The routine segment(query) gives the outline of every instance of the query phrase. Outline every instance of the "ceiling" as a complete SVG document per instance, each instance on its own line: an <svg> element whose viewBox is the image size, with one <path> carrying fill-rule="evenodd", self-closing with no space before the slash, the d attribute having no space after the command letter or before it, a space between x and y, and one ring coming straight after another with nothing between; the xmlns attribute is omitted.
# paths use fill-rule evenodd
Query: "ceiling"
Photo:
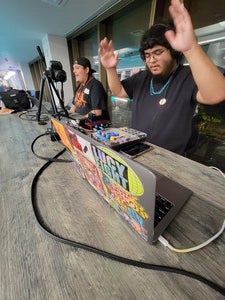
<svg viewBox="0 0 225 300"><path fill-rule="evenodd" d="M9 69L14 70L20 69L20 64L28 63L38 57L37 46L41 46L43 37L47 34L67 37L72 32L87 22L92 20L104 11L126 0L1 0L0 23L0 78L4 76ZM214 25L206 27L207 32L222 34L224 46L225 25L224 21ZM218 57L217 52L219 52L220 60L219 65L225 68L225 47L220 45L212 52ZM202 34L204 39L205 32L198 32L201 37ZM223 2L223 6L225 0L217 0L218 3ZM216 8L221 11L222 6ZM207 0L207 3L212 2Z"/></svg>
<svg viewBox="0 0 225 300"><path fill-rule="evenodd" d="M8 69L20 69L20 63L27 63L38 57L37 46L41 46L43 37L47 34L56 35L65 37L81 25L97 16L101 12L119 2L121 0L37 0L1 0L0 25L0 35L1 39L0 44L0 77L4 76L4 75Z"/></svg>

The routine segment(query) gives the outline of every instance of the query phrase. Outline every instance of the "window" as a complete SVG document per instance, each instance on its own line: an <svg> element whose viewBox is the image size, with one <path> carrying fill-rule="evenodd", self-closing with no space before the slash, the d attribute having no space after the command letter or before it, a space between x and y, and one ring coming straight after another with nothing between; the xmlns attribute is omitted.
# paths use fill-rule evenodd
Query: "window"
<svg viewBox="0 0 225 300"><path fill-rule="evenodd" d="M117 71L121 80L131 76L133 74L145 68L145 64L140 57L139 48L140 40L144 32L149 27L149 21L151 2L149 1L141 1L139 0L138 3L129 6L120 11L107 20L107 24L108 38L112 39L114 44L115 50L119 51L119 62L117 66ZM112 112L112 123L114 127L130 126L132 99L122 99L111 96Z"/></svg>

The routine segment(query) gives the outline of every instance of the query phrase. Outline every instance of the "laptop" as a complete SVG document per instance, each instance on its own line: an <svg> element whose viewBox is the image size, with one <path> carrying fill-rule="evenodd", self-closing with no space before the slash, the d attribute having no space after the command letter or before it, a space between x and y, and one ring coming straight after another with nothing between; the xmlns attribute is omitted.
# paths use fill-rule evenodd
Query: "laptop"
<svg viewBox="0 0 225 300"><path fill-rule="evenodd" d="M132 159L111 147L92 137L92 135L74 126L70 119L66 118L59 120L52 118L51 121L62 142L72 154L75 164L77 170L113 209L145 240L151 244L157 241L159 237L171 222L192 194L192 191L159 173L154 172L144 165Z"/></svg>

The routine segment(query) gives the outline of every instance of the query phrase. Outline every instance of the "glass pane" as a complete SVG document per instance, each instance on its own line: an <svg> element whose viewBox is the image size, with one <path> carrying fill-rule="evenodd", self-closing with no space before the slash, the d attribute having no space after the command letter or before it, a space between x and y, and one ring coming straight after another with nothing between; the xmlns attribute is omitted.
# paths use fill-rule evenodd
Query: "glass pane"
<svg viewBox="0 0 225 300"><path fill-rule="evenodd" d="M188 157L192 159L207 165L216 167L225 173L225 101L216 105L207 105L199 104L197 108L197 116L198 122L199 136L197 146L195 150ZM218 67L221 72L225 75L225 39L217 41L208 43L202 45L203 50L210 56L213 61ZM207 39L207 36L204 38Z"/></svg>
<svg viewBox="0 0 225 300"><path fill-rule="evenodd" d="M96 72L94 75L96 79L99 79L99 72L98 53L97 34L97 29L95 28L91 30L91 31L80 37L79 38L79 49L82 57L83 56L84 56L90 60L92 67Z"/></svg>
<svg viewBox="0 0 225 300"><path fill-rule="evenodd" d="M111 18L107 24L110 31L110 35L113 41L115 50L119 52L119 61L117 68L118 73L121 80L126 78L139 71L145 69L145 64L141 59L139 53L139 48L140 40L144 32L148 27L150 13L150 9L151 1L139 1L138 5L133 5L132 7L126 8L122 10ZM111 96L112 108L112 120L113 126L117 127L126 126L130 127L131 113L131 99L123 99Z"/></svg>

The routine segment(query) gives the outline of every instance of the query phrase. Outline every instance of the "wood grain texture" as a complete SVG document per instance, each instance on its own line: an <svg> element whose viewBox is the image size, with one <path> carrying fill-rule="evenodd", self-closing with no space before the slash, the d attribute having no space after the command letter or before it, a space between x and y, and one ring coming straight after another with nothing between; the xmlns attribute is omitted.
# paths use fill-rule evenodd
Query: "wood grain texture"
<svg viewBox="0 0 225 300"><path fill-rule="evenodd" d="M96 254L61 243L53 239L42 230L36 221L31 203L31 186L33 178L45 161L36 157L31 151L31 143L40 134L44 133L49 125L42 126L28 120L22 120L16 114L0 117L1 196L0 207L0 300L58 299L160 299L225 299L221 295L206 285L186 276L138 268L116 262ZM221 285L225 283L225 234L205 248L188 254L179 254L171 251L159 243L150 245L143 240L120 217L93 189L76 171L72 163L54 162L42 173L37 186L37 203L39 211L46 225L55 233L61 237L89 245L125 257L140 261L180 268L199 274ZM155 147L153 151L145 154L137 160L191 188L194 194L163 235L176 247L187 248L202 243L217 232L220 228L225 215L225 180L216 171L162 149ZM35 144L35 153L45 157L52 157L64 148L59 142L52 142L49 136L42 136ZM71 155L66 151L60 158L69 159Z"/></svg>

